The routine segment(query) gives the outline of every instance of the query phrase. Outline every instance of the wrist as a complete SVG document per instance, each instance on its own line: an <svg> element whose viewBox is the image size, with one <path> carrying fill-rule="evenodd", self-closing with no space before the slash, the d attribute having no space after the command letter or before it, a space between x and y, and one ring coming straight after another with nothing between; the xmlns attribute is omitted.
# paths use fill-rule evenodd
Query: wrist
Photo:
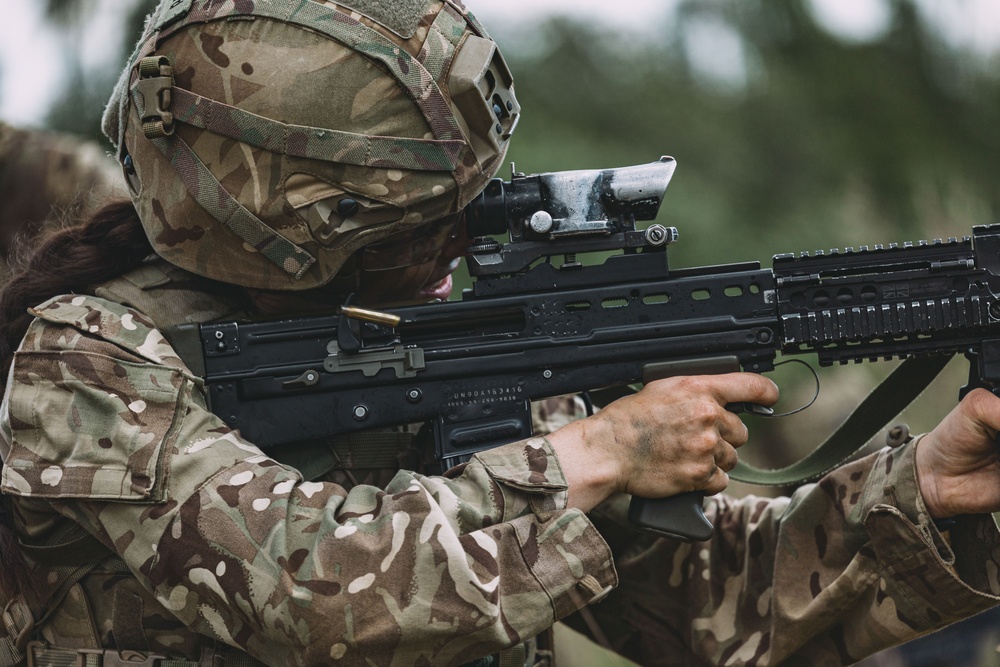
<svg viewBox="0 0 1000 667"><path fill-rule="evenodd" d="M925 507L930 517L935 520L945 520L953 516L942 507L939 489L938 480L935 471L939 466L932 459L933 448L929 446L922 446L929 435L918 436L912 445L915 449L915 464L918 489Z"/></svg>
<svg viewBox="0 0 1000 667"><path fill-rule="evenodd" d="M614 438L613 432L603 420L593 417L574 422L551 433L547 438L558 459L568 485L568 506L587 511L618 491L622 477L617 458L611 454Z"/></svg>

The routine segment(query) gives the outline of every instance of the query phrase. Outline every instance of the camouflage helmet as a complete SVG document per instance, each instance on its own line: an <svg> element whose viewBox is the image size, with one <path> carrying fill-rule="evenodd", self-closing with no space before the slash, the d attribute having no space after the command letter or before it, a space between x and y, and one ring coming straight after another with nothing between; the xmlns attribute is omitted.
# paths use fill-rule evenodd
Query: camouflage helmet
<svg viewBox="0 0 1000 667"><path fill-rule="evenodd" d="M330 282L357 250L458 212L478 193L500 167L520 111L509 72L497 47L473 15L457 0L163 0L152 15L104 114L104 131L115 143L139 217L156 252L169 262L202 276L243 286L285 290L310 289Z"/></svg>

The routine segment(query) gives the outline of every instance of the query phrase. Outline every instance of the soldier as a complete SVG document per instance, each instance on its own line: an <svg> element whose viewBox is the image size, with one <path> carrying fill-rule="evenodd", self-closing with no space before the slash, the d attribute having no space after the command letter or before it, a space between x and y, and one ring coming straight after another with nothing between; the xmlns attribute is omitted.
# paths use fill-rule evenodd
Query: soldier
<svg viewBox="0 0 1000 667"><path fill-rule="evenodd" d="M115 194L124 195L124 183L114 160L95 143L56 133L17 128L0 121L0 257L8 258L18 237L32 237L45 224L62 224L83 219L93 212L95 206Z"/></svg>
<svg viewBox="0 0 1000 667"><path fill-rule="evenodd" d="M1000 399L978 390L922 439L842 467L789 500L712 498L706 511L718 529L710 543L688 544L634 534L620 516L622 492L658 498L686 491L721 492L748 433L727 403L773 404L778 390L753 373L662 380L550 433L486 451L441 477L422 474L428 444L406 430L342 437L265 454L207 410L202 386L160 332L177 323L329 310L353 292L366 304L448 297L456 261L466 245L459 213L498 170L520 112L510 74L486 31L457 0L223 1L164 0L152 16L110 103L105 123L128 181L132 201L109 204L84 225L50 235L0 293L0 357L8 369L0 428L7 521L0 665L363 665L459 665L502 651L502 664L547 664L552 654L531 639L592 602L592 624L618 652L642 664L844 664L997 604L998 532L987 512L1000 508L995 432L1000 426Z"/></svg>

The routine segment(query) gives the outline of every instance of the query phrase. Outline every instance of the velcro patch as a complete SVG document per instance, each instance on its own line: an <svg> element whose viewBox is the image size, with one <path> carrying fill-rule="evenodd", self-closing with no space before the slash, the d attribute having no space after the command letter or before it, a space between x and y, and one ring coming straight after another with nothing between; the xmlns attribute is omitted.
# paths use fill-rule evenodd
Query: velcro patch
<svg viewBox="0 0 1000 667"><path fill-rule="evenodd" d="M381 24L404 39L410 39L414 34L427 9L427 0L336 0L339 5L357 12Z"/></svg>
<svg viewBox="0 0 1000 667"><path fill-rule="evenodd" d="M177 20L184 17L190 10L194 0L164 0L159 6L151 20L152 26L158 30L163 28Z"/></svg>

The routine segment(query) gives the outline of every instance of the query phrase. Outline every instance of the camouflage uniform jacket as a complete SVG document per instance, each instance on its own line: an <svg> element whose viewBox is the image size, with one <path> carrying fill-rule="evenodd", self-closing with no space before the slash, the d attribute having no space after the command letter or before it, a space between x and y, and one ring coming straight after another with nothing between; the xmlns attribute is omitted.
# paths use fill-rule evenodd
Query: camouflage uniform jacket
<svg viewBox="0 0 1000 667"><path fill-rule="evenodd" d="M41 305L12 366L0 422L4 493L15 496L15 519L23 542L44 545L67 524L81 526L123 561L127 570L103 561L67 590L41 631L52 644L145 649L197 659L207 637L240 648L268 665L454 665L522 641L589 602L608 597L593 609L618 650L645 664L843 664L996 603L999 536L990 520L970 519L951 532L951 549L929 520L916 491L911 447L903 447L842 468L789 500L713 499L708 510L719 530L711 543L688 545L637 536L626 528L613 501L589 517L566 506L566 484L554 453L541 436L489 451L444 478L399 471L381 487L304 479L298 469L262 452L206 410L202 384L184 366L156 327L208 316L223 301L191 292L182 299L191 312L148 315L105 298L77 295L59 296ZM154 269L165 279L141 286L154 296L176 284L177 270ZM81 633L80 614L97 620ZM134 299L150 312L156 299ZM40 566L39 581L54 576Z"/></svg>

